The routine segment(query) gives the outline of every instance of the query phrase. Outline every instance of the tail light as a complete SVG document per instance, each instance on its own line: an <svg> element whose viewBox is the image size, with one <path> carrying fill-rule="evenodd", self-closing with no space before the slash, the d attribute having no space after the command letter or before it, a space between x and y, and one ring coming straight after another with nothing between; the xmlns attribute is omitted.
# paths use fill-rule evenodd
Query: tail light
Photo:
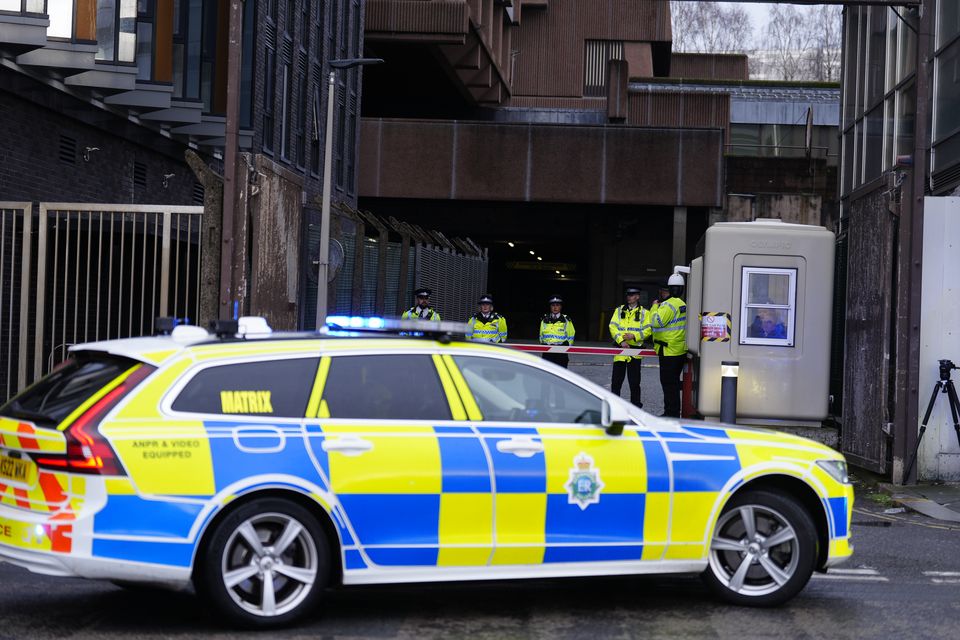
<svg viewBox="0 0 960 640"><path fill-rule="evenodd" d="M97 430L102 419L131 391L156 368L146 365L140 365L118 385L98 400L68 426L65 431L67 447L65 455L48 455L35 457L36 464L40 467L83 473L102 475L126 475L123 467L109 443Z"/></svg>

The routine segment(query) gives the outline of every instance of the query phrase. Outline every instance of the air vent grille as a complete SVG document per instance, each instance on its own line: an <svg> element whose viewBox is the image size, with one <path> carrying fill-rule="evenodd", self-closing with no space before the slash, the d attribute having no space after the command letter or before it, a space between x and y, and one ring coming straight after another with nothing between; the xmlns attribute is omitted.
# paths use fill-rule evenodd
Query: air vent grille
<svg viewBox="0 0 960 640"><path fill-rule="evenodd" d="M76 160L76 156L77 140L71 137L63 135L60 136L59 151L59 158L62 163L75 164Z"/></svg>
<svg viewBox="0 0 960 640"><path fill-rule="evenodd" d="M140 187L146 187L147 181L147 169L145 164L137 161L135 161L133 167L133 177L134 185Z"/></svg>

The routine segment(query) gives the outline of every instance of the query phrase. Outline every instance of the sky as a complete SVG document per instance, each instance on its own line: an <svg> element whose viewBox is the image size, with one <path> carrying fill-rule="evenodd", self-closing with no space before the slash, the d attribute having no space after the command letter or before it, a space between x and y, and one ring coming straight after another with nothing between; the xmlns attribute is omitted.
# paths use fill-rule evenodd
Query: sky
<svg viewBox="0 0 960 640"><path fill-rule="evenodd" d="M749 2L732 3L737 4L743 8L750 16L753 24L754 36L758 36L763 30L767 22L768 8L768 4Z"/></svg>

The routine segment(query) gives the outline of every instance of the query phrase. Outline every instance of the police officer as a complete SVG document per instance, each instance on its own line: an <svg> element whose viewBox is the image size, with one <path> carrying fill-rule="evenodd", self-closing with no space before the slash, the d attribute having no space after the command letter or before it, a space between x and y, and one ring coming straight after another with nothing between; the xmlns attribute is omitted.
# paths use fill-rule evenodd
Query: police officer
<svg viewBox="0 0 960 640"><path fill-rule="evenodd" d="M465 335L468 340L496 343L503 342L507 339L507 325L504 317L493 311L493 297L489 294L483 294L479 300L479 311L468 319L467 323L469 328Z"/></svg>
<svg viewBox="0 0 960 640"><path fill-rule="evenodd" d="M640 289L630 287L625 290L626 303L616 308L612 314L609 329L611 336L616 344L623 348L639 348L644 340L650 337L649 312L639 305ZM614 356L614 361L611 384L611 390L619 396L625 376L628 380L631 402L638 407L642 407L640 384L641 384L641 356Z"/></svg>
<svg viewBox="0 0 960 640"><path fill-rule="evenodd" d="M575 332L574 326L570 318L561 312L563 300L559 295L554 295L548 301L550 312L541 319L539 336L540 344L553 346L572 345L574 340ZM564 368L568 366L569 358L566 353L543 353L543 359L553 362Z"/></svg>
<svg viewBox="0 0 960 640"><path fill-rule="evenodd" d="M668 297L654 304L651 309L651 321L654 346L659 358L660 378L664 399L664 416L680 418L681 412L681 402L680 395L681 389L680 378L686 358L686 304L682 298L685 284L682 274L675 273L668 278L666 292Z"/></svg>
<svg viewBox="0 0 960 640"><path fill-rule="evenodd" d="M428 288L422 287L415 290L415 294L416 304L402 314L401 319L419 319L435 321L440 321L441 317L432 307L430 303L430 298L432 291Z"/></svg>

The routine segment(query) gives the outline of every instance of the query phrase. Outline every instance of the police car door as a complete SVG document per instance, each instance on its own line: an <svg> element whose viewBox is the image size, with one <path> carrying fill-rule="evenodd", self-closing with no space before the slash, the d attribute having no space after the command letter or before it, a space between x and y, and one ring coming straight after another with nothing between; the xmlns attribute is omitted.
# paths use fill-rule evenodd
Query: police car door
<svg viewBox="0 0 960 640"><path fill-rule="evenodd" d="M339 506L337 515L344 520L341 536L344 545L345 581L350 582L354 576L376 574L378 567L432 568L486 565L492 552L492 501L488 463L477 437L465 423L464 408L439 357L428 353L379 353L324 356L319 369L308 421L312 447L328 476Z"/></svg>
<svg viewBox="0 0 960 640"><path fill-rule="evenodd" d="M495 521L495 549L491 565L554 565L553 574L623 571L625 565L661 559L666 544L669 501L667 466L661 447L651 433L628 426L621 436L608 435L600 425L602 397L546 369L507 358L473 355L452 355L458 384L467 387L476 413L475 425L493 461Z"/></svg>

